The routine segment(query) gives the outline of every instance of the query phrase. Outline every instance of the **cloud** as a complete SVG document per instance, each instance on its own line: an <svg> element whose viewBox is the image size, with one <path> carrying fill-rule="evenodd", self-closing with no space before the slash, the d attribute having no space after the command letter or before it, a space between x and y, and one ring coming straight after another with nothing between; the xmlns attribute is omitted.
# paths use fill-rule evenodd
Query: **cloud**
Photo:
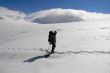
<svg viewBox="0 0 110 73"><path fill-rule="evenodd" d="M26 14L22 12L18 11L11 10L5 7L0 7L0 19L11 20L18 20L16 21L20 20L24 20L24 19L26 16Z"/></svg>
<svg viewBox="0 0 110 73"><path fill-rule="evenodd" d="M5 7L0 7L0 20L7 20L12 21L10 20L19 21L28 21L42 24L46 24L59 23L75 22L86 21L91 20L110 19L110 14L106 14L100 13L90 12L83 10L66 9L57 8L55 9L43 10L29 14L28 15L24 13L19 11L11 10Z"/></svg>
<svg viewBox="0 0 110 73"><path fill-rule="evenodd" d="M44 24L59 23L72 22L76 22L83 21L86 20L84 21L93 20L105 19L110 18L110 14L97 13L93 12L88 12L84 10L79 10L69 9L65 9L58 8L54 9L44 10L37 12L33 13L29 15L28 14L28 18L30 21L39 23Z"/></svg>

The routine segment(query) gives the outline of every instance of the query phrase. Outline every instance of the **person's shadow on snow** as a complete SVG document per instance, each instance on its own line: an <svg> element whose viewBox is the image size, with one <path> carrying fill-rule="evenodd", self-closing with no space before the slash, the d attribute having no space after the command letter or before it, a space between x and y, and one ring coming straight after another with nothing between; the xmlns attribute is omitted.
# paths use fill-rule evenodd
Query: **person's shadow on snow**
<svg viewBox="0 0 110 73"><path fill-rule="evenodd" d="M24 61L25 62L26 62L30 63L35 61L36 60L44 58L47 58L51 55L49 54L45 54L47 55L37 56Z"/></svg>

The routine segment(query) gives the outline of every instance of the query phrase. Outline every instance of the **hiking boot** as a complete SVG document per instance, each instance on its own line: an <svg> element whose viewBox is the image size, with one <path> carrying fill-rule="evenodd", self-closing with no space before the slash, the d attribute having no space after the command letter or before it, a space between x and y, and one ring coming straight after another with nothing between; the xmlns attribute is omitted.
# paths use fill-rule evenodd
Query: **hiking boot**
<svg viewBox="0 0 110 73"><path fill-rule="evenodd" d="M53 54L54 52L55 51L51 51L50 54Z"/></svg>

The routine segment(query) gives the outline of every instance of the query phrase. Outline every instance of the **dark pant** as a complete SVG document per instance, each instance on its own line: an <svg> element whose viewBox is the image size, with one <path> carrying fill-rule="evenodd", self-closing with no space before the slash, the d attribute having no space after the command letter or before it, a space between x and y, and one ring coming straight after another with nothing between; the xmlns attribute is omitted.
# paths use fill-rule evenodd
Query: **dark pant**
<svg viewBox="0 0 110 73"><path fill-rule="evenodd" d="M50 43L52 44L52 48L51 52L55 53L54 52L54 48L55 50L56 44L54 43Z"/></svg>

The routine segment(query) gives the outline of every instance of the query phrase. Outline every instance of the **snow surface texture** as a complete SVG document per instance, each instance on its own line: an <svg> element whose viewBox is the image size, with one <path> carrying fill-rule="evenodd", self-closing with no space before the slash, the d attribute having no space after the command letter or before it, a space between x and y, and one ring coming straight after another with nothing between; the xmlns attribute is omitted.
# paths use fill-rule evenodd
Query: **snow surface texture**
<svg viewBox="0 0 110 73"><path fill-rule="evenodd" d="M110 19L106 19L106 18L102 20L94 20L78 22L50 24L43 25L35 23L28 22L22 21L24 22L18 21L5 19L1 19L0 22L0 73L110 73L110 44L109 46L110 40ZM50 55L50 57L46 58L44 57L48 48L48 40L47 42L48 36L48 32L51 30L55 30L58 32L57 35L57 46L55 50L55 54ZM51 49L51 45L49 49L50 50Z"/></svg>

